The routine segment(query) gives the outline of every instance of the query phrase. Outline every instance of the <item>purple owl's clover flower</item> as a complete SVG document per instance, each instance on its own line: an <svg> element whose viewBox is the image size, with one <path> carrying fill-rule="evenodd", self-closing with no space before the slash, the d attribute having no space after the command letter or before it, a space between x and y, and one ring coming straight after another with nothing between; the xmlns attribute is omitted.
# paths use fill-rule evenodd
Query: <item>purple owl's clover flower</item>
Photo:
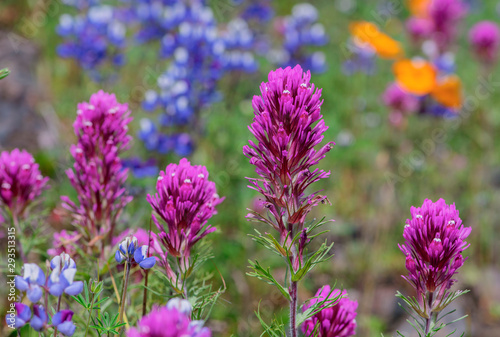
<svg viewBox="0 0 500 337"><path fill-rule="evenodd" d="M313 316L305 321L301 329L307 337L347 337L355 335L356 323L356 310L358 305L357 301L353 301L346 297L347 293L338 289L331 290L330 286L326 285L318 290L314 298L307 303L303 308L305 311L319 302L325 301L329 306L331 301L325 299L336 300L334 305L323 309ZM341 299L337 299L340 295Z"/></svg>
<svg viewBox="0 0 500 337"><path fill-rule="evenodd" d="M14 149L12 152L4 151L0 154L0 204L10 210L13 217L18 218L23 215L27 207L41 194L42 190L47 188L47 184L48 178L42 176L38 165L31 154L24 150Z"/></svg>
<svg viewBox="0 0 500 337"><path fill-rule="evenodd" d="M256 171L260 179L250 178L251 188L265 196L265 205L277 221L270 221L255 213L249 214L247 218L266 222L279 231L282 241L288 236L289 238L303 229L306 216L317 204L326 201L327 197L314 193L306 196L305 190L313 183L329 176L329 172L317 168L312 170L332 147L335 142L330 142L318 150L314 149L324 138L323 134L328 128L325 124L321 114L321 89L317 90L310 80L310 72L304 73L301 67L297 65L294 69L289 67L270 72L268 82L261 85L261 96L254 96L253 103L255 118L249 129L258 142L251 141L243 149L245 156L250 159L250 163L256 166Z"/></svg>
<svg viewBox="0 0 500 337"><path fill-rule="evenodd" d="M127 178L128 170L123 168L120 155L124 150L128 149L131 138L128 134L128 124L132 119L127 105L117 102L115 95L101 91L91 96L90 101L78 104L77 116L74 125L74 130L79 142L71 147L71 153L75 161L73 169L66 170L68 178L78 194L78 206L66 196L61 198L64 207L72 212L74 217L73 223L80 231L85 243L95 242L97 237L110 243L112 239L115 226L124 206L133 198L127 195L124 185Z"/></svg>
<svg viewBox="0 0 500 337"><path fill-rule="evenodd" d="M406 243L398 246L406 256L406 267L409 275L403 276L415 289L417 294L416 298L425 309L420 313L429 318L431 312L440 312L443 308L444 300L448 297L450 288L457 281L453 277L467 258L462 257L462 252L470 246L465 240L471 232L471 227L464 227L454 204L448 206L444 199L439 199L435 204L432 200L426 199L421 207L411 207L412 219L407 219L403 235Z"/></svg>
<svg viewBox="0 0 500 337"><path fill-rule="evenodd" d="M321 89L317 90L310 80L310 72L305 73L298 64L295 68L278 69L269 73L268 82L261 84L261 96L254 96L253 103L255 117L249 129L258 142L249 140L250 145L244 146L243 153L255 167L260 178L249 178L251 188L262 194L265 200L264 204L271 216L266 217L256 212L249 213L246 219L267 223L280 233L280 243L272 242L281 255L285 257L290 267L290 286L286 295L290 303L290 331L292 337L296 337L298 333L296 324L297 308L297 282L310 270L303 264L303 253L308 241L308 229L304 227L307 214L320 203L327 201L327 197L318 193L306 194L306 190L311 184L329 176L329 172L317 168L313 169L332 147L334 143L330 142L316 151L315 147L321 143L324 138L323 134L328 128L321 116Z"/></svg>
<svg viewBox="0 0 500 337"><path fill-rule="evenodd" d="M160 232L157 236L151 233L157 241L161 243L165 249L165 253L161 252L159 262L165 269L167 275L172 282L173 286L182 288L179 282L184 280L190 267L190 257L192 248L197 242L216 229L207 223L210 218L217 213L215 207L225 199L217 194L215 183L209 180L209 175L205 166L191 165L187 159L183 158L178 164L169 164L164 171L160 172L156 187L158 192L154 195L148 195L147 199L154 211L152 218ZM180 275L175 275L171 268L167 259L167 253L176 258L179 265Z"/></svg>
<svg viewBox="0 0 500 337"><path fill-rule="evenodd" d="M497 23L490 21L481 21L472 27L469 33L469 41L477 58L486 64L493 64L496 60L498 56L500 45L500 28Z"/></svg>
<svg viewBox="0 0 500 337"><path fill-rule="evenodd" d="M203 327L203 321L191 321L190 317L191 307L188 301L175 298L170 300L165 307L153 309L149 314L145 316L138 322L137 327L130 328L127 332L127 337L211 337L211 332L207 327Z"/></svg>

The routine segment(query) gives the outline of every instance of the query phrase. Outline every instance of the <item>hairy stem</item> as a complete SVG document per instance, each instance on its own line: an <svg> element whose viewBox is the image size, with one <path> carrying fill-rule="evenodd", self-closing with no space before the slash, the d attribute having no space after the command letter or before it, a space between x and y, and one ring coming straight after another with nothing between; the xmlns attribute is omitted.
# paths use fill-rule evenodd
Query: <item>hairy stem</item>
<svg viewBox="0 0 500 337"><path fill-rule="evenodd" d="M149 272L147 269L145 272L145 280L143 296L143 301L142 316L144 316L146 315L147 297L148 278Z"/></svg>
<svg viewBox="0 0 500 337"><path fill-rule="evenodd" d="M430 331L432 320L432 309L433 295L434 295L431 291L429 294L427 303L429 312L428 317L427 319L426 317L426 325L424 335L424 337L427 337Z"/></svg>
<svg viewBox="0 0 500 337"><path fill-rule="evenodd" d="M121 302L119 316L119 322L123 322L123 317L125 305L127 291L129 279L130 274L131 264L128 260L125 266L125 275L124 286L123 286Z"/></svg>
<svg viewBox="0 0 500 337"><path fill-rule="evenodd" d="M12 215L14 227L15 227L18 234L19 235L21 235L22 232L20 227L17 215L14 211L12 214ZM27 260L23 250L21 241L19 239L18 248L19 254L24 264L25 262L26 264Z"/></svg>
<svg viewBox="0 0 500 337"><path fill-rule="evenodd" d="M296 319L297 315L297 282L295 281L291 281L290 292L291 299L290 304L290 335L293 337L297 337Z"/></svg>
<svg viewBox="0 0 500 337"><path fill-rule="evenodd" d="M92 314L93 307L94 303L95 295L93 292L92 295L91 306L90 306L88 318L86 326L85 337L87 337L88 332L91 318Z"/></svg>

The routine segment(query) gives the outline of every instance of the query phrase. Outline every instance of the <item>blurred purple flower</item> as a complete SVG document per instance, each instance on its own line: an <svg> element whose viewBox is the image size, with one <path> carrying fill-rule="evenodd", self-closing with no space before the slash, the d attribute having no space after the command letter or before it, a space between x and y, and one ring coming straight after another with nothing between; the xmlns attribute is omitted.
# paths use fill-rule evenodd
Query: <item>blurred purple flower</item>
<svg viewBox="0 0 500 337"><path fill-rule="evenodd" d="M412 113L416 112L419 107L419 99L415 96L409 93L404 90L396 83L391 83L386 89L382 97L385 105L390 108L394 112L400 112L406 114Z"/></svg>
<svg viewBox="0 0 500 337"><path fill-rule="evenodd" d="M469 33L469 41L478 59L488 64L491 64L495 62L498 56L500 45L500 29L497 23L490 21L481 21L472 27Z"/></svg>
<svg viewBox="0 0 500 337"><path fill-rule="evenodd" d="M433 296L436 304L446 296L447 292L456 280L452 279L453 276L463 264L465 260L461 253L470 246L465 240L471 232L471 227L464 227L454 204L448 206L444 200L440 199L436 202L426 199L421 207L411 207L412 219L407 219L403 235L406 243L398 246L406 256L406 267L409 273L407 276L403 276L415 289L417 293L416 299L422 300L422 296L427 295L428 291Z"/></svg>
<svg viewBox="0 0 500 337"><path fill-rule="evenodd" d="M430 2L429 9L429 17L432 22L432 37L441 53L449 50L450 46L455 40L459 24L464 16L466 15L468 9L465 3L460 0L434 0Z"/></svg>
<svg viewBox="0 0 500 337"><path fill-rule="evenodd" d="M283 37L283 47L280 51L281 56L281 60L278 65L282 67L300 65L305 69L310 69L311 71L320 73L326 71L326 58L322 52L318 51L311 54L306 51L306 47L311 46L324 46L328 41L328 37L322 24L318 22L318 11L311 3L300 3L293 6L291 15L276 21L275 25L276 29Z"/></svg>
<svg viewBox="0 0 500 337"><path fill-rule="evenodd" d="M48 178L42 176L38 165L31 154L24 150L14 149L12 152L4 151L0 154L0 204L9 209L14 217L22 216L28 206L41 194L42 190L46 189Z"/></svg>
<svg viewBox="0 0 500 337"><path fill-rule="evenodd" d="M191 321L189 317L190 307L189 303L185 300L172 299L167 303L167 307L155 308L147 315L142 317L137 324L137 327L133 327L127 331L127 337L211 337L211 331L207 328L203 326L203 321ZM185 309L189 306L189 310Z"/></svg>
<svg viewBox="0 0 500 337"><path fill-rule="evenodd" d="M326 285L318 290L314 298L304 305L304 311L317 303L327 299L332 299L332 301L326 301L325 304L330 304L336 298L342 294L342 299L337 300L333 306L321 310L315 315L304 322L302 330L307 337L347 337L355 335L356 323L356 311L358 304L357 302L349 299L345 290L341 292L339 289L331 290L330 286Z"/></svg>
<svg viewBox="0 0 500 337"><path fill-rule="evenodd" d="M65 230L60 231L62 232L55 232L53 235L52 248L48 249L47 253L52 256L60 255L61 253L65 253L73 257L75 256L77 243L81 236L78 232L74 231L69 232Z"/></svg>

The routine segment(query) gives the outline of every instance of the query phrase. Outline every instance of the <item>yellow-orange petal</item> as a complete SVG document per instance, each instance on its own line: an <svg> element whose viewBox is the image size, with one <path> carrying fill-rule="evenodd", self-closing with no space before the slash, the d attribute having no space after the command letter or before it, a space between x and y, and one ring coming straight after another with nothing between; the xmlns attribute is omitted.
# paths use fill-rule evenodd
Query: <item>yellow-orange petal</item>
<svg viewBox="0 0 500 337"><path fill-rule="evenodd" d="M428 17L429 13L429 9L431 1L432 0L408 0L408 7L410 12L413 16L420 17Z"/></svg>
<svg viewBox="0 0 500 337"><path fill-rule="evenodd" d="M367 43L372 39L380 35L378 28L375 24L365 21L358 21L350 23L349 28L351 35L356 38L361 42Z"/></svg>
<svg viewBox="0 0 500 337"><path fill-rule="evenodd" d="M435 87L431 93L431 96L439 103L449 108L459 109L462 105L462 87L460 79L455 75L451 75L438 81Z"/></svg>
<svg viewBox="0 0 500 337"><path fill-rule="evenodd" d="M403 56L404 54L403 50L399 42L393 39L385 34L381 33L378 37L369 42L378 55L383 58L390 59L395 59Z"/></svg>
<svg viewBox="0 0 500 337"><path fill-rule="evenodd" d="M415 61L407 59L394 62L393 69L397 83L405 90L413 94L422 96L430 93L435 88L437 72L431 63L421 60Z"/></svg>

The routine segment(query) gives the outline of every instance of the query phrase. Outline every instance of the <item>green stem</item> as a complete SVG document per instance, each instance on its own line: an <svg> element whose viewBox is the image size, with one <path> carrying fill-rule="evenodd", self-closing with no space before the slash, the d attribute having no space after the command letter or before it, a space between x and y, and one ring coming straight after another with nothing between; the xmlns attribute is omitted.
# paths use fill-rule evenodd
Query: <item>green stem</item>
<svg viewBox="0 0 500 337"><path fill-rule="evenodd" d="M62 296L63 295L59 296L57 304L57 308L56 313L60 311L60 307ZM58 329L56 325L54 328L54 335L52 336L57 337L58 333Z"/></svg>
<svg viewBox="0 0 500 337"><path fill-rule="evenodd" d="M290 335L293 337L297 337L296 319L297 315L297 281L291 281L290 292L291 299L290 304Z"/></svg>
<svg viewBox="0 0 500 337"><path fill-rule="evenodd" d="M120 308L119 319L120 323L123 322L123 316L125 305L125 301L127 292L129 277L130 275L131 263L127 261L125 265L125 278L124 285L122 293L121 304Z"/></svg>
<svg viewBox="0 0 500 337"><path fill-rule="evenodd" d="M12 215L14 226L15 227L18 234L19 235L21 235L22 231L21 230L17 216L14 211L13 213L12 211ZM26 257L23 250L21 241L19 239L18 247L19 255L20 255L23 262L24 263L28 262L27 261Z"/></svg>
<svg viewBox="0 0 500 337"><path fill-rule="evenodd" d="M433 292L429 293L428 301L427 305L428 304L429 311L428 318L426 318L426 325L425 330L424 337L427 337L430 331L432 320L432 308L433 296Z"/></svg>
<svg viewBox="0 0 500 337"><path fill-rule="evenodd" d="M88 319L87 322L86 326L85 337L87 337L90 323L93 307L95 296L95 295L92 291L92 296L91 305L89 309Z"/></svg>

